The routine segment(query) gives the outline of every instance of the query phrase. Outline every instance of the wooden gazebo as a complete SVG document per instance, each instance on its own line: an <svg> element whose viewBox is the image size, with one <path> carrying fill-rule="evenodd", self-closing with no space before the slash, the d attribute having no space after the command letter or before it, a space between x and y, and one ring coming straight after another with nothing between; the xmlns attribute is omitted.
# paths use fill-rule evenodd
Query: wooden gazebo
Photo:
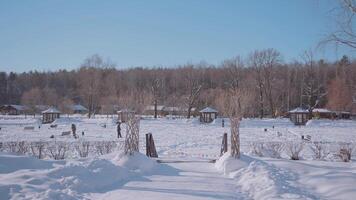
<svg viewBox="0 0 356 200"><path fill-rule="evenodd" d="M292 122L296 125L305 125L306 123L310 118L310 114L309 110L299 107L298 107L290 111L289 112L289 117Z"/></svg>
<svg viewBox="0 0 356 200"><path fill-rule="evenodd" d="M52 123L55 119L60 118L60 114L61 112L57 109L54 107L50 107L50 108L42 112L42 123Z"/></svg>
<svg viewBox="0 0 356 200"><path fill-rule="evenodd" d="M124 122L128 121L129 118L135 115L135 112L133 110L127 109L123 109L117 112L118 114L118 119L119 121L124 123Z"/></svg>
<svg viewBox="0 0 356 200"><path fill-rule="evenodd" d="M200 113L200 122L206 123L210 123L217 118L218 111L210 107L208 107L204 108L205 109L199 111Z"/></svg>

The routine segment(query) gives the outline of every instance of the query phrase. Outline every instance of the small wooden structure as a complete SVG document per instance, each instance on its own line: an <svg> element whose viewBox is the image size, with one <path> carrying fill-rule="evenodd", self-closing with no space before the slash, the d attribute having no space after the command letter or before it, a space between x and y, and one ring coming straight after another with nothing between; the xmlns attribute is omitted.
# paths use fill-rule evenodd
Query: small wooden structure
<svg viewBox="0 0 356 200"><path fill-rule="evenodd" d="M28 114L26 113L30 110L29 109L27 106L19 105L3 105L1 106L0 107L0 113L8 115L13 115Z"/></svg>
<svg viewBox="0 0 356 200"><path fill-rule="evenodd" d="M76 114L84 114L88 113L88 109L82 105L80 104L76 104L74 105L69 105L68 107L71 112L71 113Z"/></svg>
<svg viewBox="0 0 356 200"><path fill-rule="evenodd" d="M289 112L289 117L292 122L296 125L305 125L306 123L310 118L310 114L308 110L298 107L290 111Z"/></svg>
<svg viewBox="0 0 356 200"><path fill-rule="evenodd" d="M205 108L198 112L200 112L200 122L206 123L210 123L217 118L218 111L210 107L207 107Z"/></svg>
<svg viewBox="0 0 356 200"><path fill-rule="evenodd" d="M313 118L320 119L335 119L337 117L336 112L334 112L324 108L314 108L312 112Z"/></svg>
<svg viewBox="0 0 356 200"><path fill-rule="evenodd" d="M53 107L50 107L50 108L42 112L42 123L52 123L55 119L60 118L60 114L61 112L57 109Z"/></svg>
<svg viewBox="0 0 356 200"><path fill-rule="evenodd" d="M129 118L135 115L135 112L133 110L127 109L122 109L117 112L118 116L118 119L119 121L125 123L123 122L127 122Z"/></svg>

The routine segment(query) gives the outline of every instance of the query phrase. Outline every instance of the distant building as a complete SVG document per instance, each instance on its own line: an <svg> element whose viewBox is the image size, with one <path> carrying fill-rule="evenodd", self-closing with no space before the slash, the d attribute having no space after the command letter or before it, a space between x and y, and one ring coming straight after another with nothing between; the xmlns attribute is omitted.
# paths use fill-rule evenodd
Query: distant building
<svg viewBox="0 0 356 200"><path fill-rule="evenodd" d="M312 110L312 114L313 118L322 119L335 119L337 116L336 112L331 111L325 108L315 108Z"/></svg>
<svg viewBox="0 0 356 200"><path fill-rule="evenodd" d="M154 115L155 111L155 106L153 105L148 105L150 106L146 106L144 110L144 114L147 115ZM164 112L164 107L166 106L161 105L157 105L157 115L163 117L161 116L165 116L166 114L165 110Z"/></svg>
<svg viewBox="0 0 356 200"><path fill-rule="evenodd" d="M300 108L302 107L298 107L288 112L289 113L289 117L292 122L296 125L305 125L306 123L310 118L310 114L308 109Z"/></svg>
<svg viewBox="0 0 356 200"><path fill-rule="evenodd" d="M200 113L200 122L206 123L210 123L216 119L217 117L218 111L210 107L207 107L199 111Z"/></svg>
<svg viewBox="0 0 356 200"><path fill-rule="evenodd" d="M40 113L40 114L44 111L50 108L50 106L46 105L35 105L34 108L34 113Z"/></svg>
<svg viewBox="0 0 356 200"><path fill-rule="evenodd" d="M27 113L29 110L30 109L26 106L22 105L4 105L0 106L0 113L3 114L10 115L14 115L27 114Z"/></svg>
<svg viewBox="0 0 356 200"><path fill-rule="evenodd" d="M61 112L59 110L54 107L50 107L50 108L42 112L42 123L52 123L54 121L58 118L60 118L60 116Z"/></svg>
<svg viewBox="0 0 356 200"><path fill-rule="evenodd" d="M76 114L84 114L88 113L88 109L82 105L81 104L77 104L75 105L69 105L68 108L71 112L71 113Z"/></svg>

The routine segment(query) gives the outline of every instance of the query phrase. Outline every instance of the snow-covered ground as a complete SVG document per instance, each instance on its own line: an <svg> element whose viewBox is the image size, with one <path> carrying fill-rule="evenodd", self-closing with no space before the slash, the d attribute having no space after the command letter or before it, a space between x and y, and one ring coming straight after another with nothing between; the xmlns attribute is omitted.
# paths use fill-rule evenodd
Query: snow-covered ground
<svg viewBox="0 0 356 200"><path fill-rule="evenodd" d="M287 119L244 119L240 126L241 149L244 154L240 160L229 159L227 154L215 163L207 162L219 158L223 132L229 133L229 122L225 118L225 127L221 127L221 118L210 124L200 124L198 119L159 119L143 118L140 122L140 151L145 153L145 133L152 133L160 160L168 161L190 161L188 162L173 162L159 164L140 154L130 158L121 155L121 144L114 148L114 152L106 155L95 154L95 151L86 158L79 158L73 154L63 161L53 161L48 158L41 160L32 157L15 155L11 153L1 153L0 158L0 199L193 199L353 199L356 195L356 166L354 162L344 163L335 156L341 143L356 141L356 122L351 120L314 120L302 127L295 126ZM18 141L35 142L40 141L74 143L82 142L115 141L118 145L125 139L116 139L116 118L101 116L91 119L78 116L63 117L55 122L57 128L51 128L49 124L42 125L38 118L19 116L0 116L0 139L2 143ZM281 152L281 158L272 158L264 152L262 157L257 157L253 151L255 144L275 143L279 144L304 143L300 161L289 160L286 150ZM314 141L323 143L326 156L323 160L315 160L311 148ZM75 139L71 136L61 136L62 132L71 130L71 123L76 125L79 139ZM311 142L304 142L300 139L302 135L311 135ZM29 126L33 126L35 130L23 130ZM125 127L123 123L122 132L125 138ZM2 151L7 151L3 144Z"/></svg>

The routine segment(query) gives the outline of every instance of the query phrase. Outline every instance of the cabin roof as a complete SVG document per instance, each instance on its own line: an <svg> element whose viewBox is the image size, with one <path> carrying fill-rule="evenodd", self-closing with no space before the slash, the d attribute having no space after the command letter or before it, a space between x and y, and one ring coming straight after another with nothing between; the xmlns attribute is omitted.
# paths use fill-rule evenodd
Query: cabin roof
<svg viewBox="0 0 356 200"><path fill-rule="evenodd" d="M307 109L299 107L298 107L294 109L289 111L289 113L309 113L309 111Z"/></svg>
<svg viewBox="0 0 356 200"><path fill-rule="evenodd" d="M217 113L218 111L210 107L207 107L199 111L201 113Z"/></svg>
<svg viewBox="0 0 356 200"><path fill-rule="evenodd" d="M58 109L54 107L51 107L49 108L41 113L44 113L42 114L49 113L61 113Z"/></svg>

